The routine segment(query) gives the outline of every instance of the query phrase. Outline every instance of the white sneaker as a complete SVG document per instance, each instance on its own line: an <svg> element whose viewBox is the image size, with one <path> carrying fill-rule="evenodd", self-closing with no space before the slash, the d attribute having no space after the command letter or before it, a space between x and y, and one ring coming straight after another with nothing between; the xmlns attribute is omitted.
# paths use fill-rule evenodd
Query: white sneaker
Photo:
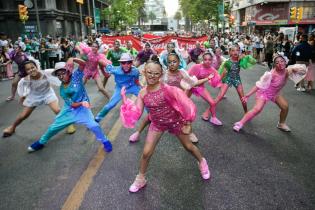
<svg viewBox="0 0 315 210"><path fill-rule="evenodd" d="M198 141L198 139L194 133L191 133L189 136L190 141L193 143L197 143Z"/></svg>
<svg viewBox="0 0 315 210"><path fill-rule="evenodd" d="M291 130L288 125L287 125L284 123L278 123L277 126L277 128L281 130L286 132L290 132Z"/></svg>

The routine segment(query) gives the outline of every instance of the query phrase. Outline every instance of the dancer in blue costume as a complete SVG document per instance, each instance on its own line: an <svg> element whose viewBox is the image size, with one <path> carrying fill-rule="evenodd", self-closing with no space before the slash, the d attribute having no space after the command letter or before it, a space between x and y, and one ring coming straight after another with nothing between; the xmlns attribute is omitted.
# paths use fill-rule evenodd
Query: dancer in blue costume
<svg viewBox="0 0 315 210"><path fill-rule="evenodd" d="M55 135L60 131L73 123L82 124L84 125L95 134L97 140L103 143L105 151L108 152L112 151L112 146L110 142L103 132L99 124L94 121L94 117L91 111L89 99L86 92L83 82L83 78L84 74L83 71L85 63L83 60L76 58L70 58L67 63L63 62L56 63L54 71L52 73L53 76L57 76L62 83L60 87L60 96L65 100L64 106L61 111L56 117L53 123L49 127L45 134L41 136L39 140L35 142L28 147L28 152L33 152L43 148L46 143ZM70 69L73 69L73 62L79 63L79 68L72 73Z"/></svg>
<svg viewBox="0 0 315 210"><path fill-rule="evenodd" d="M121 97L120 92L121 92L121 88L125 86L126 90L126 94L132 94L137 96L141 88L139 82L139 73L138 69L132 66L133 58L130 54L126 53L123 53L119 61L121 65L119 67L115 67L111 65L106 66L106 71L115 76L115 80L116 86L113 94L110 100L102 109L97 115L95 118L95 122L100 122L112 108L113 108L121 101Z"/></svg>

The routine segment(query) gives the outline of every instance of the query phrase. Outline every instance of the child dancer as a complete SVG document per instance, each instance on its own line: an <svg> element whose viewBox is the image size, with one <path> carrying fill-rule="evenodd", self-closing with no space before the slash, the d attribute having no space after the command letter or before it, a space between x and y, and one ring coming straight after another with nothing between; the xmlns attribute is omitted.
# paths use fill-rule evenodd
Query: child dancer
<svg viewBox="0 0 315 210"><path fill-rule="evenodd" d="M189 87L189 83L197 84L198 82L197 78L196 77L192 78L188 75L186 71L182 70L179 70L180 62L180 58L177 53L174 51L170 53L169 53L167 57L168 63L168 69L163 79L166 84L180 88L184 90L186 89L190 89L191 87L192 86ZM150 121L147 115L141 123L137 131L130 136L129 141L131 142L135 142L139 140L140 134L144 129L150 122ZM195 143L198 142L198 138L196 137L194 133L190 133L190 140ZM154 54L151 58L151 62L153 61L157 61L160 59L155 55Z"/></svg>
<svg viewBox="0 0 315 210"><path fill-rule="evenodd" d="M81 53L82 56L86 56L86 62L84 70L84 85L90 78L94 79L99 91L107 98L109 99L109 95L103 86L100 76L98 67L99 65L102 70L106 65L111 64L111 61L110 61L106 59L104 54L99 53L98 54L99 46L97 42L93 42L91 46L91 48L81 43L79 46ZM104 74L105 77L109 75L105 74Z"/></svg>
<svg viewBox="0 0 315 210"><path fill-rule="evenodd" d="M23 65L28 76L22 78L18 84L17 91L20 97L20 100L24 107L22 112L18 116L12 125L3 130L3 137L8 137L12 135L15 131L17 126L29 117L36 107L44 104L48 105L55 114L58 114L60 110L58 103L58 99L50 85L60 86L60 81L56 78L52 76L49 69L44 71L40 71L40 65L38 61L31 58L22 64ZM71 134L75 132L75 128L72 124L67 128L67 133Z"/></svg>
<svg viewBox="0 0 315 210"><path fill-rule="evenodd" d="M114 93L110 100L101 110L97 115L95 118L95 122L100 122L107 114L111 109L112 109L120 102L121 98L120 92L122 87L125 86L126 88L127 94L132 94L137 96L140 90L139 77L139 72L137 68L132 66L133 61L133 57L129 54L127 53L123 53L119 61L120 62L120 66L116 67L109 65L106 67L106 71L111 74L115 75L115 81L116 85L115 88Z"/></svg>
<svg viewBox="0 0 315 210"><path fill-rule="evenodd" d="M155 62L150 62L145 65L144 74L147 84L147 86L141 90L135 104L125 96L125 88L122 89L123 104L121 107L121 117L123 122L126 127L132 127L140 117L145 106L149 111L149 117L151 121L150 127L148 132L140 162L140 170L134 182L129 189L130 192L137 192L146 185L145 174L151 157L164 131L168 131L176 136L180 141L186 150L190 152L199 162L199 168L203 179L210 179L210 172L208 168L207 162L200 152L198 148L189 141L189 135L185 134L191 123L195 118L196 112L196 107L192 101L187 97L183 91L175 87L160 82L163 72L161 63Z"/></svg>
<svg viewBox="0 0 315 210"><path fill-rule="evenodd" d="M89 99L87 95L86 91L84 87L83 80L84 73L83 72L85 62L83 60L75 58L70 58L67 63L61 62L56 63L55 69L51 74L55 76L61 81L60 92L60 96L65 100L64 106L61 111L56 117L53 123L49 127L45 134L41 136L39 140L35 142L28 147L28 152L33 152L42 149L47 142L55 135L60 131L69 125L74 123L83 124L96 135L97 140L102 142L104 146L105 151L109 153L112 149L112 146L110 142L104 134L101 128L98 123L94 121L94 117L91 111L90 106ZM73 69L73 62L76 62L80 64L79 68L72 73L70 69Z"/></svg>
<svg viewBox="0 0 315 210"><path fill-rule="evenodd" d="M192 76L196 76L199 81L201 80L204 82L194 87L189 91L189 95L194 94L197 96L200 96L209 103L210 107L208 111L208 109L203 113L202 118L203 120L208 121L209 119L209 113L210 111L211 115L210 121L212 124L220 126L222 123L216 116L216 103L215 101L205 87L203 83L209 80L209 84L213 87L217 87L222 84L221 83L221 78L216 69L215 70L212 66L211 67L213 58L211 52L207 51L202 55L203 61L201 64L195 64L192 68L188 70L189 75Z"/></svg>
<svg viewBox="0 0 315 210"><path fill-rule="evenodd" d="M256 61L253 57L249 55L245 56L244 55L240 56L240 49L238 45L234 45L229 49L230 58L226 61L220 66L219 73L221 74L222 82L221 90L218 96L215 101L217 103L223 98L227 91L229 87L233 85L236 89L240 99L244 96L244 92L240 76L240 68L245 69L249 68L256 63ZM246 113L247 111L247 104L245 101L241 100L244 112Z"/></svg>
<svg viewBox="0 0 315 210"><path fill-rule="evenodd" d="M274 58L274 67L270 72L266 72L260 79L252 89L242 98L242 102L246 103L248 99L252 94L256 92L256 101L254 107L244 115L244 116L240 121L235 123L233 129L238 132L245 124L259 114L263 109L265 105L268 101L272 101L277 104L280 109L280 118L277 126L280 130L288 132L292 130L285 123L288 112L288 103L286 99L280 94L280 90L285 86L287 79L291 75L297 72L300 72L295 75L300 76L300 80L302 77L301 76L306 74L306 66L298 65L299 64L286 67L286 59L281 55L279 55Z"/></svg>

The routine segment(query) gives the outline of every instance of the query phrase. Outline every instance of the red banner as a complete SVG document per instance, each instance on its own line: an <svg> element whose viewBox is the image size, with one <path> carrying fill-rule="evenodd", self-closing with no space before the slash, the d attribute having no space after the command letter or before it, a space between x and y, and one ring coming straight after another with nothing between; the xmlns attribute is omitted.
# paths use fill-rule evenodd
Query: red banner
<svg viewBox="0 0 315 210"><path fill-rule="evenodd" d="M188 44L188 49L190 49L194 48L197 41L201 42L202 43L207 40L207 36L200 37L196 38L187 37L167 36L158 38L150 39L144 38L140 39L131 35L126 35L128 36L103 36L102 39L103 43L111 45L113 45L115 40L120 40L122 45L125 46L127 41L132 41L133 45L134 48L139 51L143 49L145 41L146 42L150 42L154 50L159 53L165 49L166 49L167 42L168 43L173 40L177 40L179 47L183 49L184 45Z"/></svg>

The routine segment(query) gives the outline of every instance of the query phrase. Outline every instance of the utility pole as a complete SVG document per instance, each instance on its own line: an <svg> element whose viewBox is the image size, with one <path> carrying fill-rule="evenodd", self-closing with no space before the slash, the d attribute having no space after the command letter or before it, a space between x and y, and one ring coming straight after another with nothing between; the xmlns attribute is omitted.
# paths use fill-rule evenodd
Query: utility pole
<svg viewBox="0 0 315 210"><path fill-rule="evenodd" d="M36 15L37 26L39 37L40 39L42 37L40 23L39 19L39 15L37 3L37 0L34 0L35 9Z"/></svg>
<svg viewBox="0 0 315 210"><path fill-rule="evenodd" d="M91 16L90 7L90 0L87 0L88 12L88 16L90 17ZM91 34L91 28L92 27L88 26L88 34Z"/></svg>
<svg viewBox="0 0 315 210"><path fill-rule="evenodd" d="M97 28L96 17L95 8L96 10L95 5L95 0L92 0L93 11L94 25L95 33L97 33Z"/></svg>

